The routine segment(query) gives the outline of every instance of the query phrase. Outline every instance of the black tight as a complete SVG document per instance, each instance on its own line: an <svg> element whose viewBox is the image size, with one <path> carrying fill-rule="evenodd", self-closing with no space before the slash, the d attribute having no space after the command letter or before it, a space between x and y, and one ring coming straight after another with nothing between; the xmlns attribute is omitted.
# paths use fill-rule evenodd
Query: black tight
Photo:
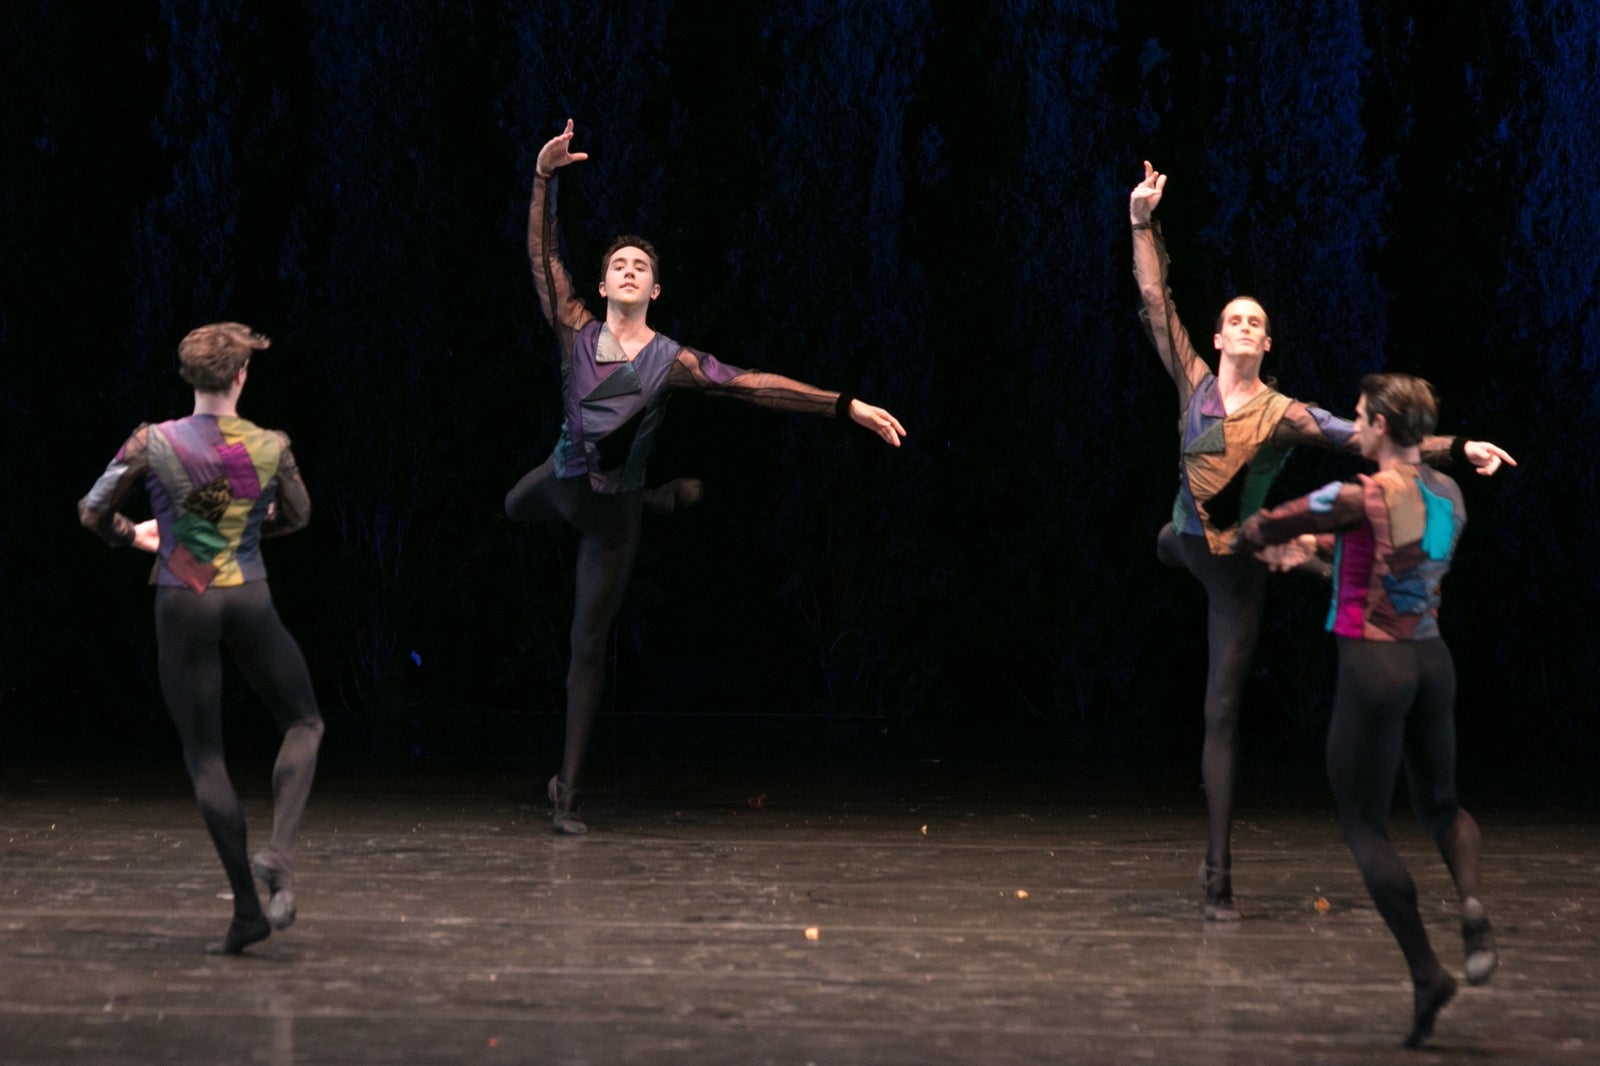
<svg viewBox="0 0 1600 1066"><path fill-rule="evenodd" d="M1456 681L1451 654L1442 640L1387 642L1340 638L1338 682L1327 748L1327 772L1337 802L1342 831L1374 903L1400 945L1417 985L1432 983L1444 972L1430 945L1419 913L1415 885L1387 833L1395 781L1403 764L1417 817L1436 843L1463 900L1478 894L1481 843L1478 825L1456 802L1454 704Z"/></svg>
<svg viewBox="0 0 1600 1066"><path fill-rule="evenodd" d="M199 596L186 587L157 587L154 612L159 655L159 676L165 702L181 740L185 762L202 815L232 886L236 918L257 918L262 912L249 867L244 811L228 775L224 759L221 705L221 647L225 645L248 682L271 711L283 735L272 776L274 805L269 851L285 885L292 880L295 840L312 783L323 726L302 653L277 616L267 584L263 581L209 590Z"/></svg>
<svg viewBox="0 0 1600 1066"><path fill-rule="evenodd" d="M1263 611L1266 567L1249 554L1213 555L1204 536L1178 534L1170 524L1162 528L1157 543L1158 558L1169 565L1184 566L1205 588L1207 601L1208 670L1204 710L1205 730L1201 766L1208 813L1207 865L1226 871L1231 862L1230 841L1234 778L1238 746L1237 734L1241 697L1259 636Z"/></svg>
<svg viewBox="0 0 1600 1066"><path fill-rule="evenodd" d="M571 658L567 678L566 732L561 777L568 788L576 790L603 691L604 661L612 626L626 592L639 542L642 502L640 491L608 495L592 491L585 477L559 478L554 475L553 462L549 460L520 479L507 495L504 506L508 517L520 522L562 520L576 528L579 534L571 642Z"/></svg>

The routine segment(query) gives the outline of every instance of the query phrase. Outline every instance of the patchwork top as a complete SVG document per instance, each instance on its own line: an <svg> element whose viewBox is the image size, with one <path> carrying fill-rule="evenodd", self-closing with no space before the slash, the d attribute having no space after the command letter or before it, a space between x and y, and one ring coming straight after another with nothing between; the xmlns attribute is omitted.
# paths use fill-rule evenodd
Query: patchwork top
<svg viewBox="0 0 1600 1066"><path fill-rule="evenodd" d="M1232 537L1240 522L1260 508L1282 463L1294 445L1312 445L1360 455L1352 423L1316 405L1294 400L1269 386L1230 414L1224 407L1215 375L1198 353L1179 318L1167 280L1170 261L1157 223L1135 227L1133 232L1134 272L1144 302L1139 317L1178 390L1180 411L1179 483L1171 519L1177 532L1205 536L1212 554L1230 554ZM1422 443L1423 460L1438 465L1455 459L1460 446L1453 436L1429 436Z"/></svg>
<svg viewBox="0 0 1600 1066"><path fill-rule="evenodd" d="M158 585L186 585L199 594L211 587L227 587L267 578L259 546L261 538L299 530L309 519L309 500L286 435L233 416L195 415L163 423L142 425L129 437L79 506L80 523L113 545L126 545L134 540L134 523L117 510L137 485L144 483L158 526L161 540L151 582Z"/></svg>
<svg viewBox="0 0 1600 1066"><path fill-rule="evenodd" d="M1437 615L1441 584L1467 519L1460 487L1449 476L1425 467L1400 464L1373 475L1361 475L1356 483L1332 483L1304 497L1252 516L1239 530L1240 545L1252 548L1287 541L1303 533L1321 533L1319 546L1333 557L1334 587L1326 627L1338 636L1381 641L1412 641L1438 637Z"/></svg>
<svg viewBox="0 0 1600 1066"><path fill-rule="evenodd" d="M575 295L572 280L559 254L560 240L553 179L537 178L530 203L528 245L535 286L542 310L556 332L560 351L564 419L553 457L558 478L587 477L593 491L611 494L643 488L646 464L671 391L687 389L778 410L841 417L842 394L813 388L777 375L731 366L658 333L630 359L606 328Z"/></svg>

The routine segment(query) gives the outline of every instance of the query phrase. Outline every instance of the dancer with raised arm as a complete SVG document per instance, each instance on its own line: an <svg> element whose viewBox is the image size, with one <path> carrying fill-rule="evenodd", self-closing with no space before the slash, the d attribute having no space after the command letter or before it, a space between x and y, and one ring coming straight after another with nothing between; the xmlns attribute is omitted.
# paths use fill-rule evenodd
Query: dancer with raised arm
<svg viewBox="0 0 1600 1066"><path fill-rule="evenodd" d="M564 131L545 144L538 155L529 213L528 247L539 305L558 336L565 420L553 454L510 489L505 504L507 516L519 521L560 519L574 526L579 536L563 763L547 785L555 832L576 835L588 830L575 809L583 762L600 702L605 649L633 567L642 509L667 510L694 502L702 489L697 481L681 479L655 489L644 490L645 468L668 395L675 390L691 389L780 410L854 421L897 447L906 431L891 413L843 393L825 391L779 375L736 368L654 331L646 321L651 302L660 295L660 263L654 247L642 237L627 235L614 240L603 258L599 294L605 302L604 318L596 318L579 297L560 255L554 191L558 169L586 159L587 153L571 151L573 124L569 119Z"/></svg>
<svg viewBox="0 0 1600 1066"><path fill-rule="evenodd" d="M194 389L195 411L188 417L137 428L78 507L81 523L109 543L154 552L155 618L161 690L182 744L184 759L204 819L233 891L233 919L223 939L208 950L233 955L295 921L295 840L313 780L323 726L303 655L274 609L259 540L297 530L309 520L309 500L286 435L239 418L237 408L252 356L271 342L240 323L222 322L192 330L179 345L180 374ZM245 815L224 762L221 700L223 646L275 717L283 736L272 774L273 820L269 846L248 857ZM138 486L144 485L156 517L136 524L117 510ZM264 881L271 895L264 911L251 872Z"/></svg>
<svg viewBox="0 0 1600 1066"><path fill-rule="evenodd" d="M1168 255L1153 213L1162 198L1167 178L1145 162L1145 177L1130 195L1134 274L1141 294L1143 324L1177 390L1181 415L1178 485L1172 520L1158 535L1157 554L1167 564L1185 567L1204 586L1207 599L1208 658L1202 772L1208 815L1208 850L1199 871L1206 920L1238 921L1231 880L1231 817L1240 699L1260 631L1266 570L1252 555L1235 553L1229 544L1239 522L1257 510L1290 448L1301 444L1357 452L1353 424L1318 407L1289 398L1260 377L1261 362L1271 347L1270 320L1261 305L1248 295L1229 300L1218 317L1212 343L1219 356L1215 373L1201 357L1179 319L1168 284ZM1504 450L1487 442L1432 436L1420 441L1422 461L1437 464L1465 459L1487 476L1513 461Z"/></svg>
<svg viewBox="0 0 1600 1066"><path fill-rule="evenodd" d="M1417 889L1387 830L1396 779L1404 766L1416 815L1432 836L1455 883L1461 907L1466 979L1472 985L1487 983L1499 962L1487 914L1479 896L1481 838L1476 820L1458 805L1455 782L1456 742L1454 715L1456 679L1451 653L1438 632L1440 589L1467 517L1460 489L1450 477L1421 465L1421 442L1437 421L1437 402L1428 382L1402 374L1370 374L1363 378L1356 413L1356 441L1363 456L1377 463L1378 472L1351 483L1332 483L1314 493L1245 519L1234 538L1235 546L1255 550L1319 533L1317 547L1333 560L1334 588L1327 626L1336 636L1340 666L1327 744L1327 770L1337 803L1342 832L1375 905L1403 950L1414 986L1412 1027L1405 1046L1417 1047L1431 1034L1437 1014L1458 988L1433 951L1418 909Z"/></svg>

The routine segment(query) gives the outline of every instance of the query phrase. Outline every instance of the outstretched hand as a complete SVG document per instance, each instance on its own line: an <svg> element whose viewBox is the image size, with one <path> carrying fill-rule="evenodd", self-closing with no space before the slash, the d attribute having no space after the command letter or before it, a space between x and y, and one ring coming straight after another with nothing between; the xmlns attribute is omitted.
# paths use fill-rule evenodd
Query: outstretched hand
<svg viewBox="0 0 1600 1066"><path fill-rule="evenodd" d="M574 121L569 118L563 132L552 138L541 149L536 160L536 168L539 174L547 176L551 174L558 168L574 162L586 160L589 156L584 152L571 152L569 146L570 142L574 136Z"/></svg>
<svg viewBox="0 0 1600 1066"><path fill-rule="evenodd" d="M1464 447L1465 458L1475 467L1478 475L1493 476L1503 464L1514 467L1518 465L1511 455L1497 445L1484 441L1468 441Z"/></svg>
<svg viewBox="0 0 1600 1066"><path fill-rule="evenodd" d="M852 399L849 411L850 416L853 421L878 435L891 445L898 447L906 433L900 422L885 409L868 404L858 399Z"/></svg>
<svg viewBox="0 0 1600 1066"><path fill-rule="evenodd" d="M1145 178L1132 191L1130 198L1130 220L1133 225L1144 225L1150 223L1154 211L1162 197L1167 179L1167 175L1157 172L1150 162L1144 160Z"/></svg>

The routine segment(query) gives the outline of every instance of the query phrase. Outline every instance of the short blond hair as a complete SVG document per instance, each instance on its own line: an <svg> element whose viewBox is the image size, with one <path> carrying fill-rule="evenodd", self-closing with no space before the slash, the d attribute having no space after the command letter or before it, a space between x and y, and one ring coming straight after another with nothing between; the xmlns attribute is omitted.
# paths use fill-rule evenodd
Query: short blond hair
<svg viewBox="0 0 1600 1066"><path fill-rule="evenodd" d="M227 392L240 368L247 364L255 351L268 349L271 344L270 339L247 326L237 322L221 322L198 327L185 336L178 346L181 377L197 391L213 393Z"/></svg>

